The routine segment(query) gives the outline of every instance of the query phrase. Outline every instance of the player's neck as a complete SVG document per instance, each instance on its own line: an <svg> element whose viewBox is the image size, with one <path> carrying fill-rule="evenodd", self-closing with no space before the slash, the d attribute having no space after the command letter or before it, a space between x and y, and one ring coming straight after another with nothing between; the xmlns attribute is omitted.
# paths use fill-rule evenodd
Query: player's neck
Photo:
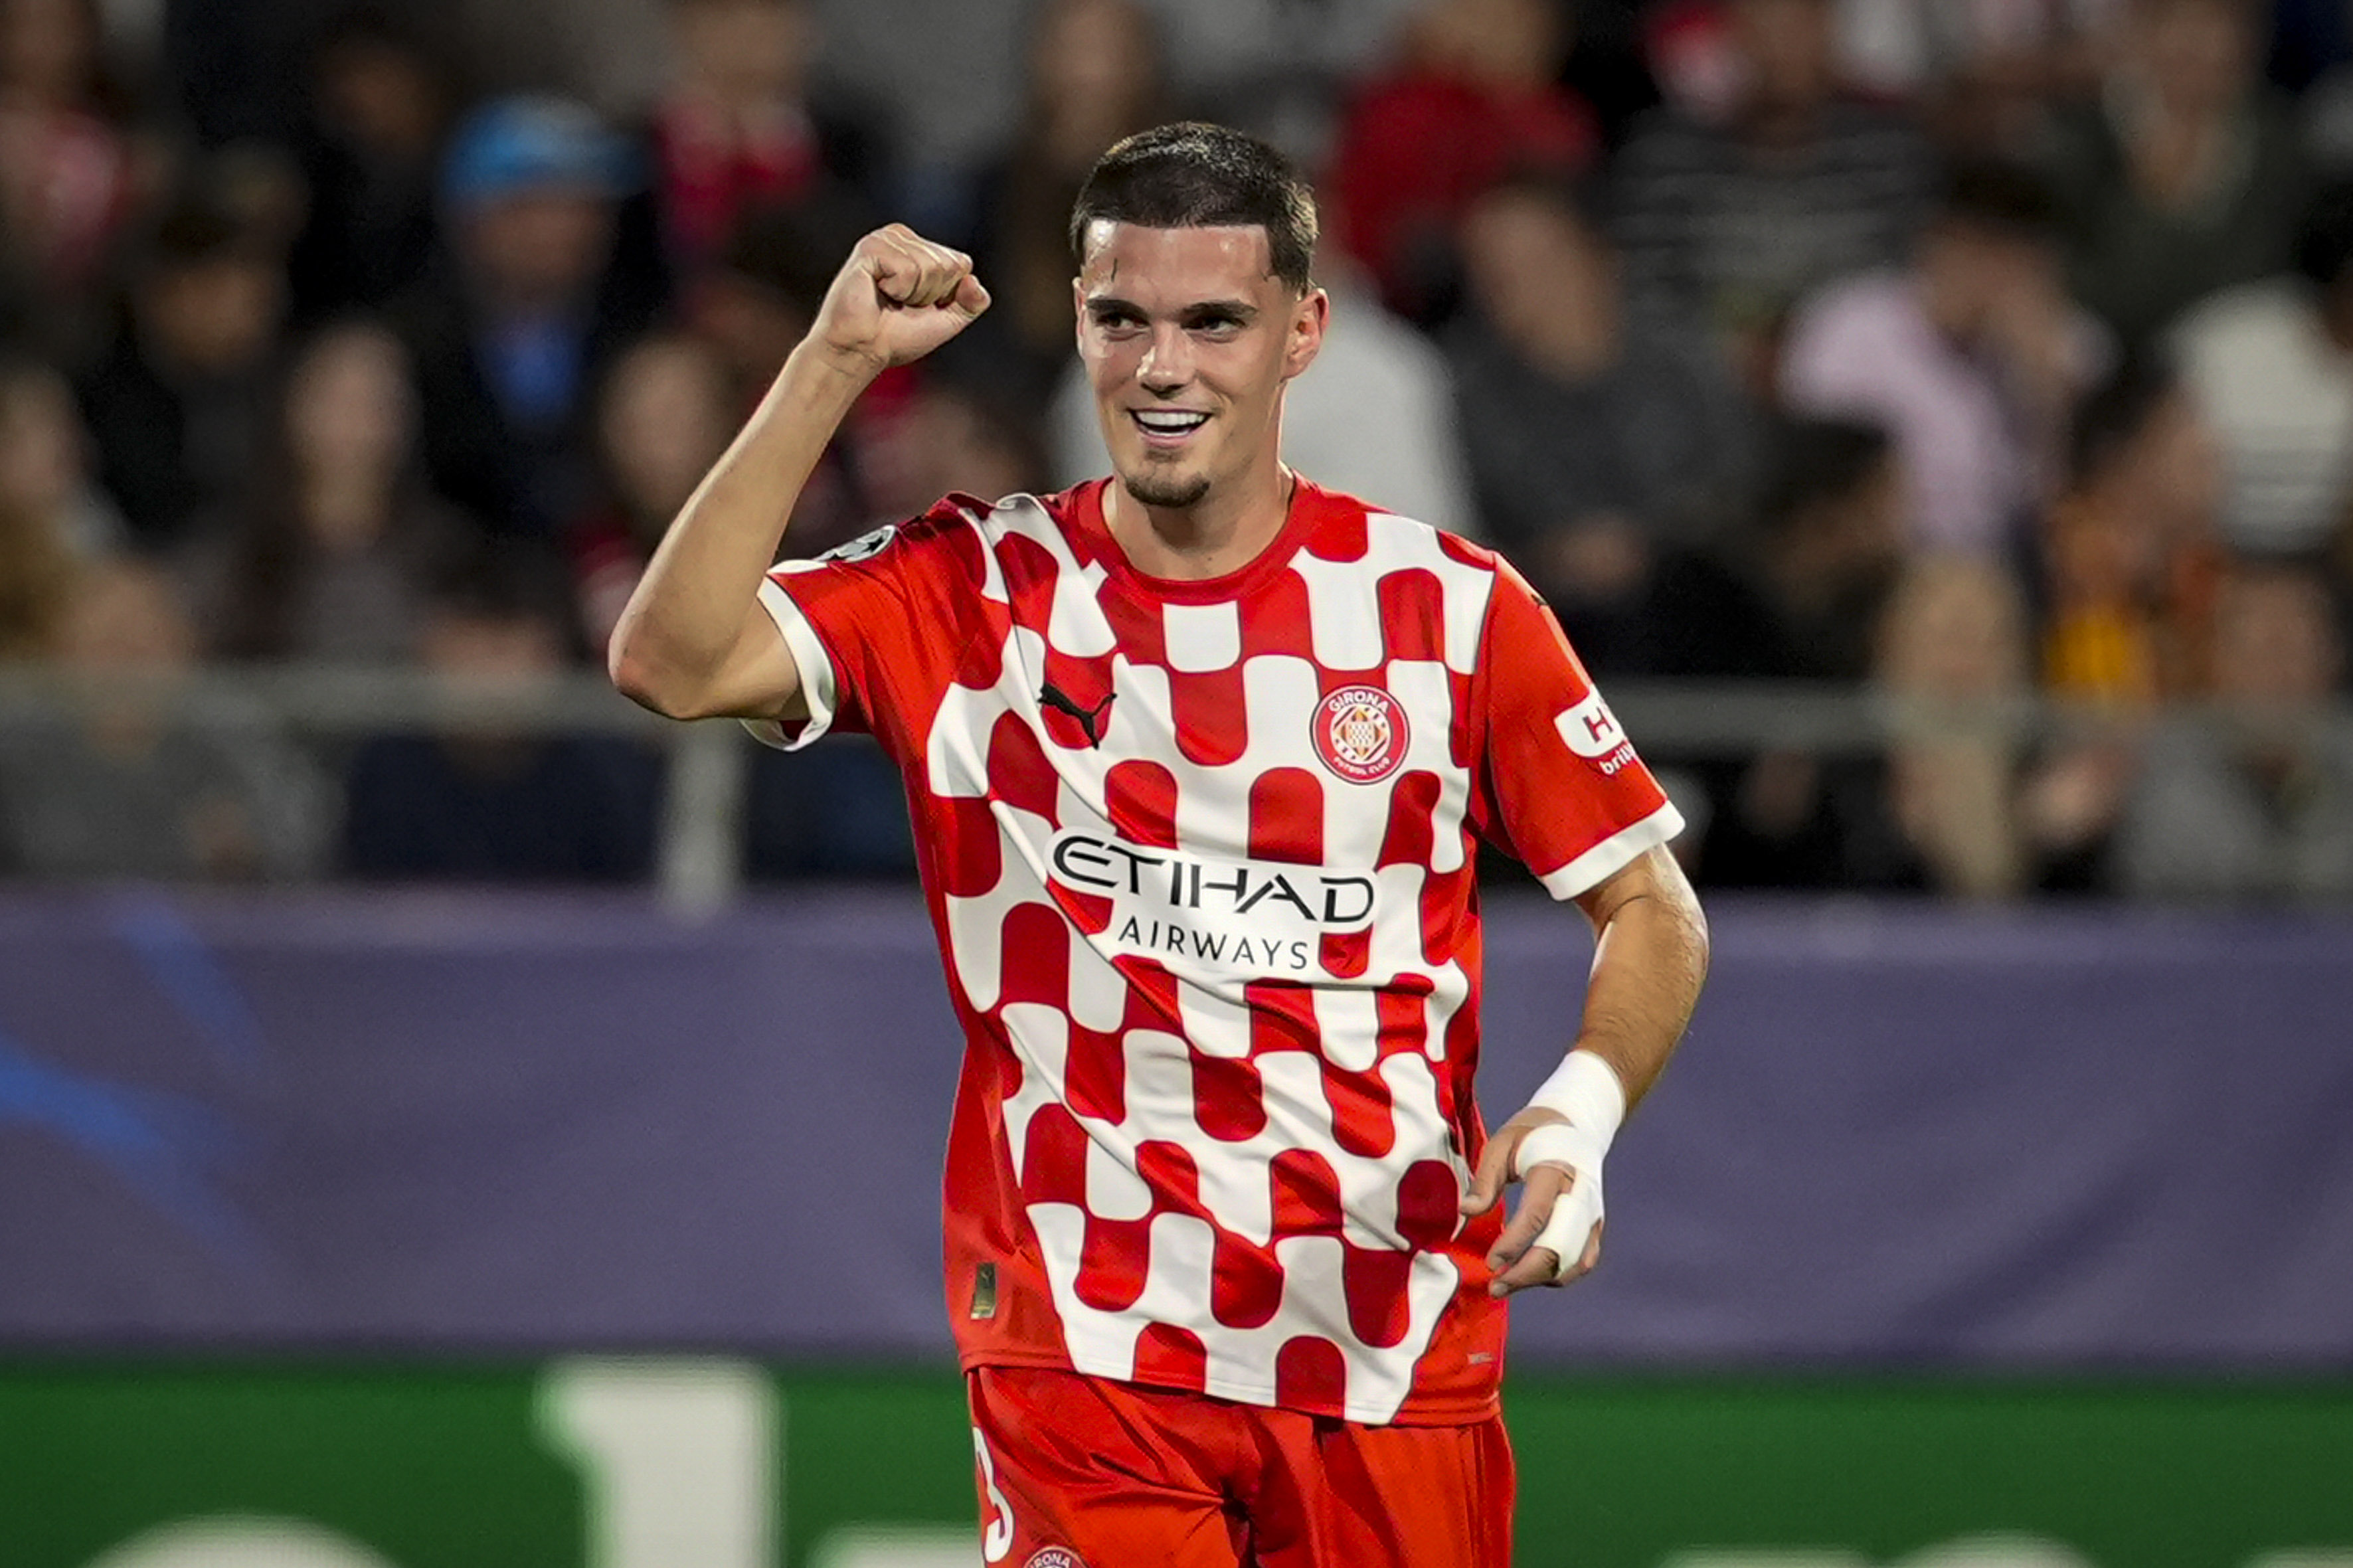
<svg viewBox="0 0 2353 1568"><path fill-rule="evenodd" d="M1230 487L1218 488L1189 508L1155 507L1140 501L1115 479L1104 489L1104 523L1131 566L1149 576L1182 581L1197 581L1224 576L1249 564L1274 542L1287 521L1296 481L1293 472L1271 458Z"/></svg>

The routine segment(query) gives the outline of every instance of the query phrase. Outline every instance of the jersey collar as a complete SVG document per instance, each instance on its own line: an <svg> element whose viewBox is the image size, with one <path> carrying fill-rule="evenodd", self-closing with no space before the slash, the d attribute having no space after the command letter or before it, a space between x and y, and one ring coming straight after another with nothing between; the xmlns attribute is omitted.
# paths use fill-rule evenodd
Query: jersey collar
<svg viewBox="0 0 2353 1568"><path fill-rule="evenodd" d="M1209 579L1172 579L1147 574L1133 565L1109 528L1103 503L1112 479L1098 479L1080 488L1074 510L1079 529L1105 567L1107 577L1131 592L1149 599L1187 603L1223 602L1243 597L1284 569L1329 510L1328 494L1293 471L1294 483L1284 524L1259 554L1235 570Z"/></svg>

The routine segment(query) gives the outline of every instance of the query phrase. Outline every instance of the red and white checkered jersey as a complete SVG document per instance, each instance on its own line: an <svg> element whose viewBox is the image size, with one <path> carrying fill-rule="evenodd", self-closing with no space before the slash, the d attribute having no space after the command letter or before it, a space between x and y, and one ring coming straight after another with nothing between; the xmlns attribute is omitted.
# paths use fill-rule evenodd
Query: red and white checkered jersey
<svg viewBox="0 0 2353 1568"><path fill-rule="evenodd" d="M904 771L926 893L968 1044L945 1171L947 1288L965 1365L1039 1364L1369 1423L1473 1421L1494 1410L1506 1321L1482 1261L1501 1220L1461 1221L1457 1205L1484 1135L1473 1096L1481 963L1474 838L1514 853L1560 898L1579 894L1681 828L1681 820L1628 742L1541 601L1491 552L1301 480L1281 536L1247 567L1212 581L1155 580L1132 568L1104 527L1102 480L1051 498L947 499L921 519L774 572L762 595L799 668L812 717L776 741L799 745L831 729L870 731Z"/></svg>

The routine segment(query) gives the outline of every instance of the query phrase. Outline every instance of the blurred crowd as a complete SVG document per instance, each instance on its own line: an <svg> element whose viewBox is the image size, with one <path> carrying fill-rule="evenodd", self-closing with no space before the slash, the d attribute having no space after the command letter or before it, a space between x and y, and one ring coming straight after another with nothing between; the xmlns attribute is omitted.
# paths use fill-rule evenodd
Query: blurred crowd
<svg viewBox="0 0 2353 1568"><path fill-rule="evenodd" d="M2317 713L2343 702L2353 568L2353 3L2312 0L0 0L0 662L160 676L215 666L399 664L489 679L591 668L659 532L796 341L855 237L893 216L973 252L997 305L948 351L873 386L793 517L792 550L815 553L955 489L990 496L1066 485L1103 468L1090 399L1073 374L1066 213L1091 161L1120 135L1186 113L1223 119L1274 139L1317 178L1335 321L1322 362L1292 393L1286 454L1313 478L1492 542L1535 582L1599 677L1809 681L1885 699L1890 740L1860 752L1796 744L1691 752L1664 770L1694 827L1684 849L1704 885L2300 900L2353 898L2353 750ZM641 879L655 850L660 759L625 740L466 728L323 742L271 726L186 723L164 701L123 696L0 730L0 870L26 877ZM877 755L849 745L759 763L744 853L754 876L903 873L913 865L893 778ZM2036 694L2061 700L2068 724L2026 731L1999 716Z"/></svg>

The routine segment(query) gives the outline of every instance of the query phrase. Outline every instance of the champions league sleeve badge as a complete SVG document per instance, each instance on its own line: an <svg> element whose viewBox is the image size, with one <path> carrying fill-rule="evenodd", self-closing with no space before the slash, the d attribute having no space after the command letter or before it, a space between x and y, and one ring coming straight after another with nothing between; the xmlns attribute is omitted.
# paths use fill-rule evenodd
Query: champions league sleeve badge
<svg viewBox="0 0 2353 1568"><path fill-rule="evenodd" d="M818 562L847 564L867 560L878 554L888 545L897 531L897 524L886 524L824 552L815 558Z"/></svg>

